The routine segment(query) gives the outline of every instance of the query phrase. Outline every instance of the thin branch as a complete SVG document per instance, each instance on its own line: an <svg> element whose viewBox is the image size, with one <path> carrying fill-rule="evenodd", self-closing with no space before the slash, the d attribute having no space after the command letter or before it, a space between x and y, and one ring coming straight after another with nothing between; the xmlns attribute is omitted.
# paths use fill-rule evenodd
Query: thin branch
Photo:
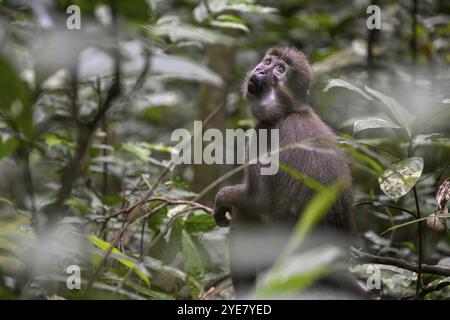
<svg viewBox="0 0 450 320"><path fill-rule="evenodd" d="M417 215L418 221L418 273L416 289L416 294L417 298L423 297L422 296L422 273L423 251L423 237L422 228L421 213L420 211L418 195L416 190L416 186L414 186L413 189Z"/></svg>
<svg viewBox="0 0 450 320"><path fill-rule="evenodd" d="M418 273L419 269L418 265L404 260L388 257L384 257L370 254L362 251L353 247L352 246L351 252L359 262L372 263L395 266L404 269L412 271ZM444 276L450 276L450 268L433 265L422 264L421 271L424 273L439 275Z"/></svg>
<svg viewBox="0 0 450 320"><path fill-rule="evenodd" d="M422 288L422 297L426 296L428 294L433 292L438 291L448 286L450 286L450 280L445 280L441 281L436 284L430 284Z"/></svg>
<svg viewBox="0 0 450 320"><path fill-rule="evenodd" d="M355 206L370 205L376 207L384 207L394 209L407 213L411 215L415 218L417 218L416 213L405 208L394 205L378 202L366 201L364 202L358 202L353 205Z"/></svg>
<svg viewBox="0 0 450 320"><path fill-rule="evenodd" d="M37 214L36 200L35 197L34 184L31 171L30 164L30 150L25 150L26 154L24 155L23 164L24 179L25 185L31 204L31 213L32 215L31 224L36 224Z"/></svg>

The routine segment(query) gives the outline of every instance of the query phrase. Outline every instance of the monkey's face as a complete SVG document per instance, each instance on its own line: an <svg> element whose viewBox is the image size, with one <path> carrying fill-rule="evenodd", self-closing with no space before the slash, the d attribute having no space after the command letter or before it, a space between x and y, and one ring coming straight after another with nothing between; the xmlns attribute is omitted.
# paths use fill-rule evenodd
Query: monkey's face
<svg viewBox="0 0 450 320"><path fill-rule="evenodd" d="M275 88L278 83L284 81L286 77L288 66L282 59L276 56L272 55L266 55L263 59L250 73L247 85L247 96L250 98L259 98L266 94L271 89Z"/></svg>
<svg viewBox="0 0 450 320"><path fill-rule="evenodd" d="M275 120L282 117L282 111L278 107L279 104L278 99L277 88L286 81L287 74L289 70L288 64L278 56L267 54L255 68L248 73L244 85L244 96L247 98L251 105L253 115L259 120L266 121L271 120Z"/></svg>
<svg viewBox="0 0 450 320"><path fill-rule="evenodd" d="M305 93L307 92L311 75L309 63L303 53L291 48L273 48L268 50L264 57L247 75L243 85L243 92L244 96L250 103L253 115L259 120L264 121L277 121L292 112L298 111L305 99Z"/></svg>

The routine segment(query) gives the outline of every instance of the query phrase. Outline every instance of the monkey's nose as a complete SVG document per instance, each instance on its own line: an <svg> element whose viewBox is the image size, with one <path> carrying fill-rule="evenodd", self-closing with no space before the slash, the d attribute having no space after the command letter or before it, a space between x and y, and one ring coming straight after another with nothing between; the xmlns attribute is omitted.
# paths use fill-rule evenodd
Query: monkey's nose
<svg viewBox="0 0 450 320"><path fill-rule="evenodd" d="M252 75L249 80L248 85L248 92L253 95L259 95L264 89L265 85L267 81L267 75L265 71L257 71L252 74Z"/></svg>
<svg viewBox="0 0 450 320"><path fill-rule="evenodd" d="M255 74L253 74L250 78L248 83L248 87L247 88L249 93L254 95L257 94L261 87L261 82L259 77Z"/></svg>
<svg viewBox="0 0 450 320"><path fill-rule="evenodd" d="M258 79L261 79L265 77L266 76L266 72L264 71L258 71L260 72L256 72L255 75Z"/></svg>

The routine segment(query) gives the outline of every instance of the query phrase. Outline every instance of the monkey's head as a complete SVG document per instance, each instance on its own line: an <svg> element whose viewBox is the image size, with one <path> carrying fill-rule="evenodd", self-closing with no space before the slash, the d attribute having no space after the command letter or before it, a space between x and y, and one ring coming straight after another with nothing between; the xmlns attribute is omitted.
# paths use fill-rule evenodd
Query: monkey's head
<svg viewBox="0 0 450 320"><path fill-rule="evenodd" d="M312 79L312 71L306 56L300 51L294 48L279 48L275 47L268 50L262 60L251 70L248 73L243 84L243 96L250 102L253 115L260 121L275 121L280 119L293 112L300 112L308 108L307 102L310 83Z"/></svg>

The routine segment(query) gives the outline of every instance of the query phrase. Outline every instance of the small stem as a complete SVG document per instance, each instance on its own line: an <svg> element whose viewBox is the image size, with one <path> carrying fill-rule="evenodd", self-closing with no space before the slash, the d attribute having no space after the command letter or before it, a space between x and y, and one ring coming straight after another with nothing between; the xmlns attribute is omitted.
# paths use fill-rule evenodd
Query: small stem
<svg viewBox="0 0 450 320"><path fill-rule="evenodd" d="M148 219L148 217L145 217L142 222L140 238L140 244L139 255L142 256L144 247L144 239L145 229Z"/></svg>
<svg viewBox="0 0 450 320"><path fill-rule="evenodd" d="M30 154L27 150L24 159L24 171L25 187L27 190L28 195L30 199L31 205L32 220L32 224L36 223L36 215L37 211L35 198L34 189L34 185L31 172L30 163Z"/></svg>
<svg viewBox="0 0 450 320"><path fill-rule="evenodd" d="M394 209L407 213L411 215L415 218L417 218L416 214L413 212L407 209L397 206L388 204L372 202L370 201L366 201L368 202L358 202L354 204L354 206L369 205L376 207L382 207Z"/></svg>
<svg viewBox="0 0 450 320"><path fill-rule="evenodd" d="M422 241L423 243L422 225L423 221L421 221L421 214L420 210L418 194L417 195L416 184L413 188L413 191L416 209L416 218L419 219L418 224L418 268L417 273L416 294L416 298L419 299L422 297L422 270L423 250ZM407 153L409 158L414 155L413 143L410 139Z"/></svg>
<svg viewBox="0 0 450 320"><path fill-rule="evenodd" d="M422 237L423 239L422 230L422 221L418 221L418 270L416 290L416 294L417 298L423 297L421 292L422 288L422 268L423 252ZM417 194L416 188L414 185L413 190L415 199L416 209L417 215L420 220L421 217L418 195Z"/></svg>
<svg viewBox="0 0 450 320"><path fill-rule="evenodd" d="M413 4L411 12L412 20L412 32L411 43L412 59L414 70L417 62L417 24L418 4L418 0L413 0Z"/></svg>

